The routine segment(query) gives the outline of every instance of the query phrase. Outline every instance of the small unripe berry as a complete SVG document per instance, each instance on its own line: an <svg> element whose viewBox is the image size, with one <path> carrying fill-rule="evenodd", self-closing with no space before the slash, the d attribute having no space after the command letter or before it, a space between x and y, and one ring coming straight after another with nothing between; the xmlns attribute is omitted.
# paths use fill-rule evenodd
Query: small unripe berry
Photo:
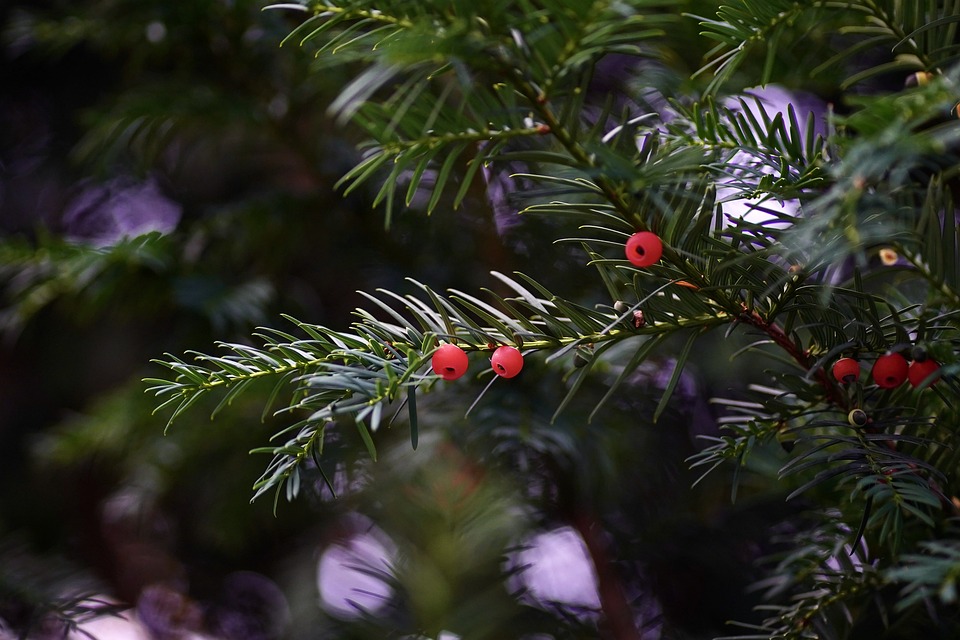
<svg viewBox="0 0 960 640"><path fill-rule="evenodd" d="M640 267L647 267L656 263L662 255L663 247L661 240L657 235L651 232L642 231L633 234L626 242L625 251L627 259L635 266Z"/></svg>
<svg viewBox="0 0 960 640"><path fill-rule="evenodd" d="M523 357L519 350L511 346L505 345L496 349L492 355L491 360L491 366L495 373L504 378L512 378L519 374L523 366Z"/></svg>
<svg viewBox="0 0 960 640"><path fill-rule="evenodd" d="M854 382L859 378L860 372L860 367L858 362L854 358L845 357L837 360L832 367L832 373L836 380L844 384L850 384Z"/></svg>
<svg viewBox="0 0 960 640"><path fill-rule="evenodd" d="M899 353L890 353L879 357L874 364L872 371L872 377L874 381L880 388L889 389L895 388L901 384L907 379L908 373L908 364L905 358Z"/></svg>
<svg viewBox="0 0 960 640"><path fill-rule="evenodd" d="M908 379L911 385L915 388L921 385L928 377L939 369L938 363L929 357L921 361L916 360L909 365L908 372ZM934 385L939 377L938 375L931 380L930 385Z"/></svg>
<svg viewBox="0 0 960 640"><path fill-rule="evenodd" d="M887 247L879 249L879 257L883 265L890 266L897 264L899 257L897 253L894 249Z"/></svg>
<svg viewBox="0 0 960 640"><path fill-rule="evenodd" d="M921 71L908 75L904 82L905 88L914 88L920 86L924 86L930 83L934 79L934 74L925 71Z"/></svg>
<svg viewBox="0 0 960 640"><path fill-rule="evenodd" d="M868 423L868 415L861 409L857 408L852 410L848 413L848 421L852 426L863 427Z"/></svg>
<svg viewBox="0 0 960 640"><path fill-rule="evenodd" d="M460 378L466 371L468 367L468 358L465 352L459 347L453 344L444 344L439 347L432 356L431 363L433 370L445 380L454 380Z"/></svg>

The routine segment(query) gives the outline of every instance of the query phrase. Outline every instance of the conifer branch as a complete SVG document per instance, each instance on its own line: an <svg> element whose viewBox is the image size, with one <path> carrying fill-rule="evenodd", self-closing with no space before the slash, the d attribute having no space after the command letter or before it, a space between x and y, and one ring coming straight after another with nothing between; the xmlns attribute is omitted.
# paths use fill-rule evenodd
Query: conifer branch
<svg viewBox="0 0 960 640"><path fill-rule="evenodd" d="M848 398L840 394L835 383L823 367L813 367L809 352L791 338L777 323L765 319L756 311L745 311L740 316L740 320L763 331L766 335L804 370L812 370L814 378L820 386L827 401L841 411L847 411L849 407L849 402Z"/></svg>
<svg viewBox="0 0 960 640"><path fill-rule="evenodd" d="M922 547L956 503L957 437L942 425L956 421L960 274L954 205L943 184L955 179L959 127L943 117L957 100L950 70L914 90L852 98L821 139L813 117L802 120L791 106L776 114L747 97L720 107L710 98L759 45L768 48L758 85L769 81L782 46L807 29L819 38L838 29L863 40L827 56L824 65L849 65L838 91L889 70L933 68L955 56L953 0L907 11L899 0L726 1L702 26L719 44L703 71L716 69L704 100L677 100L669 118L649 117L605 105L583 109L594 63L608 52L640 53L632 39L656 41L642 10L657 3L569 3L551 0L514 9L509 3L449 8L447 3L377 3L315 3L304 41L327 39L320 49L367 66L333 105L371 134L373 151L345 177L349 191L386 174L375 199L390 208L403 173L414 176L405 193L408 205L428 170L438 175L426 209L436 209L447 186L461 181L452 202L457 207L480 166L523 164L514 177L538 185L535 195L523 193L525 213L568 217L582 224L574 237L562 238L583 248L615 305L588 307L557 296L531 278L496 275L513 297L452 291L442 297L420 283L417 296L378 291L347 332L296 322L306 339L264 328L261 348L226 343L227 356L196 354L192 363L172 356L162 362L173 378L148 381L172 420L208 395L222 398L214 413L258 380L269 378L285 397L279 412L300 419L274 436L286 441L261 449L275 457L256 485L256 496L272 488L296 496L302 463L321 462L326 427L351 419L372 458L389 407L416 424L416 398L441 384L428 363L441 342L454 342L473 358L504 343L546 356L547 366L564 366L575 352L585 363L557 408L564 411L588 374L619 343L636 342L590 417L673 335L684 339L653 419L661 415L701 334L721 326L760 334L735 354L759 354L773 362L768 384L748 387L748 399L718 400L724 431L690 459L692 466L711 470L732 461L738 474L760 455L790 499L802 495L829 508L828 515L795 535L790 556L775 570L779 601L756 631L756 638L828 636L837 629L833 613L848 616L894 581L904 581L913 606L954 576L955 549ZM888 388L867 373L836 379L830 368L840 357L859 358L865 369L890 350L916 359L928 345L941 366L938 387L911 384ZM595 517L574 518L601 573L602 604L623 638L636 631L601 542L591 537ZM637 269L623 260L623 243L637 230L654 230L665 247L660 261ZM878 64L860 62L858 53L892 46L911 55ZM892 247L910 266L875 268L877 250ZM743 220L724 212L733 197L749 200ZM785 458L775 459L764 446L783 437ZM791 200L796 213L775 210L772 200ZM930 556L900 556L910 549L926 548Z"/></svg>
<svg viewBox="0 0 960 640"><path fill-rule="evenodd" d="M285 388L293 386L292 396L276 414L307 414L303 419L279 432L276 437L299 429L297 436L280 446L261 450L273 452L276 458L256 486L255 498L270 489L278 490L297 473L298 466L322 450L324 424L349 417L356 422L372 457L377 458L372 436L383 424L386 406L431 390L441 377L429 371L429 359L442 342L452 342L468 353L491 352L501 345L514 345L528 354L543 350L556 354L571 351L580 346L635 339L651 340L685 328L702 330L730 322L722 312L673 318L668 322L650 322L640 326L631 325L632 311L620 314L589 309L552 295L542 298L531 293L517 281L497 273L497 277L519 294L517 298L495 298L496 307L461 291L444 298L416 282L426 295L425 299L382 292L385 298L367 296L390 321L379 320L374 313L359 308L352 332L339 331L287 318L308 336L304 340L275 329L262 328L256 335L264 341L263 348L231 343L219 343L231 353L221 356L192 352L194 363L168 354L169 359L154 361L172 371L173 379L147 378L148 391L162 400L154 412L172 408L167 428L184 412L213 393L221 396L212 413L213 417L257 381L267 379L274 383L273 399ZM394 309L387 300L398 301L405 305L405 314ZM414 402L407 404L411 422L416 422ZM539 290L548 293L543 287L528 279Z"/></svg>

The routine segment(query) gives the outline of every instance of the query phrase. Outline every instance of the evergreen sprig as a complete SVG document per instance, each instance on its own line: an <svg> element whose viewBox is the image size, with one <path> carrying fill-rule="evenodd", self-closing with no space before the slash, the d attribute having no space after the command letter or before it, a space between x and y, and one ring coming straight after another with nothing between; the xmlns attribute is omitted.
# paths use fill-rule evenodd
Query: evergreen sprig
<svg viewBox="0 0 960 640"><path fill-rule="evenodd" d="M843 44L838 51L811 70L813 76L846 64L854 66L841 83L843 89L891 72L907 73L945 70L956 62L960 46L956 42L960 5L954 0L918 0L914 3L895 0L864 0L845 2L826 0L739 0L719 6L715 18L701 17L702 35L719 42L708 54L710 60L700 71L714 73L706 91L710 94L719 90L747 60L757 55L757 49L765 50L764 65L757 84L770 83L781 49L795 46L795 37L816 32L837 34ZM877 64L863 65L864 55L876 51L890 52Z"/></svg>
<svg viewBox="0 0 960 640"><path fill-rule="evenodd" d="M906 610L919 605L930 598L937 597L944 605L953 606L957 601L957 580L960 575L960 545L955 538L924 541L918 546L923 553L904 555L903 564L889 571L887 576L892 582L905 583L901 591L902 599L896 606L898 610Z"/></svg>
<svg viewBox="0 0 960 640"><path fill-rule="evenodd" d="M360 125L371 138L368 154L344 179L349 191L381 179L375 199L391 217L395 199L411 205L419 189L430 189L427 211L439 209L457 182L451 205L460 205L482 169L522 166L514 175L537 186L523 196L523 213L574 221L580 228L560 240L581 247L610 299L592 306L561 298L532 277L495 275L511 297L453 291L444 297L419 282L417 296L378 291L348 332L294 321L306 339L270 328L259 331L262 347L223 343L229 353L162 360L174 379L150 379L151 389L176 418L207 395L222 393L218 411L259 378L275 381L271 401L290 391L279 412L305 416L276 434L284 443L262 449L275 457L255 488L297 495L302 463L321 460L326 426L342 418L354 421L371 456L376 457L375 432L405 411L417 446L417 397L438 385L427 364L440 342L454 342L469 352L486 352L503 343L543 354L551 364L576 353L584 362L557 409L563 410L616 343L635 346L591 415L595 415L651 355L675 337L681 346L653 419L659 417L704 334L720 326L753 339L735 354L767 359L771 384L751 388L751 398L718 400L725 430L690 460L709 471L733 461L738 474L775 439L789 450L777 476L789 498L823 501L836 516L797 535L811 541L777 569L779 601L753 637L831 637L848 631L851 618L892 582L906 582L911 605L925 598L934 584L948 595L956 556L929 542L958 507L958 344L958 244L955 202L960 127L955 118L958 75L946 66L954 57L956 1L907 3L890 0L725 3L704 28L719 44L702 100L679 99L661 114L644 113L632 102L589 96L596 62L609 53L649 54L666 19L663 2L409 2L405 1L284 4L313 14L294 35L329 62L336 56L362 69L333 105L335 113ZM823 63L858 62L857 53L893 47L894 61L855 69L840 90L893 70L929 73L916 89L849 98L843 115L829 114L826 134L818 134L815 119L790 108L771 114L759 100L741 97L726 102L716 95L758 45L768 48L759 83L769 80L780 48L806 30L822 35L839 25L856 40ZM863 377L852 382L834 380L829 367L839 356L857 357L866 365L889 351L940 363L939 380L887 390ZM622 244L636 230L654 230L665 243L661 262L638 270L623 259ZM726 204L741 200L751 215L732 216ZM931 549L928 555L903 555L911 549ZM833 573L824 568L824 557L835 559Z"/></svg>
<svg viewBox="0 0 960 640"><path fill-rule="evenodd" d="M168 269L170 260L168 242L158 233L151 233L132 238L123 238L107 246L86 245L80 242L66 242L45 235L33 243L21 238L12 238L0 244L0 323L0 334L15 335L38 313L61 298L88 298L92 307L100 302L107 282L122 281L129 272L139 270L158 272Z"/></svg>
<svg viewBox="0 0 960 640"><path fill-rule="evenodd" d="M311 2L273 5L269 8L309 11L312 15L290 35L304 45L326 38L316 52L327 64L362 63L367 67L346 87L330 108L343 119L352 119L369 133L372 142L363 162L342 177L350 192L375 175L382 180L375 202L385 204L387 224L391 221L397 186L403 181L407 186L404 200L409 206L426 173L433 177L432 194L425 209L432 212L453 175L461 175L452 207L459 206L480 169L515 139L544 135L563 121L562 143L582 161L587 154L565 130L580 125L576 105L585 89L589 66L603 55L614 53L643 54L641 43L663 33L659 26L670 17L659 12L674 3L669 0L632 0L625 2L568 3L559 1L510 3L382 3L367 0L338 3ZM566 113L556 112L554 101L568 99ZM453 172L458 163L468 166L466 172Z"/></svg>
<svg viewBox="0 0 960 640"><path fill-rule="evenodd" d="M347 417L355 422L372 458L378 457L372 435L384 424L390 424L406 406L413 447L417 444L416 394L430 391L440 378L429 370L430 357L441 343L452 342L468 352L488 352L503 344L515 345L526 353L549 351L554 359L582 347L598 347L587 360L589 366L603 353L605 344L634 338L644 344L639 353L649 353L662 338L680 328L700 330L728 321L712 312L635 326L632 311L596 310L559 298L528 277L520 275L520 281L495 272L496 277L518 295L506 299L488 291L491 302L457 290L444 297L419 282L420 297L380 291L378 296L365 294L375 310L358 309L351 332L338 331L288 318L308 337L302 339L278 329L264 328L255 335L263 340L263 347L221 342L227 355L193 353L194 363L170 355L170 360L156 360L175 374L172 380L148 377L149 390L162 400L156 411L172 408L167 428L182 414L210 394L221 398L211 414L215 416L252 385L266 379L274 384L263 416L267 416L275 399L286 389L290 398L277 413L307 416L273 436L296 432L296 437L280 446L263 450L276 455L266 475L256 484L256 496L292 481L291 496L296 495L297 466L321 454L325 424ZM643 360L637 357L623 374L631 373ZM387 419L390 407L394 407L394 418ZM571 386L571 398L579 385Z"/></svg>
<svg viewBox="0 0 960 640"><path fill-rule="evenodd" d="M354 189L392 159L393 165L376 199L391 203L402 172L412 172L406 198L409 202L428 168L440 164L428 210L436 207L458 156L471 147L478 150L454 201L459 204L480 163L506 159L545 169L568 167L570 171L524 173L546 187L541 194L565 199L529 204L527 212L585 219L583 235L566 239L583 245L614 300L631 299L624 314L592 310L561 299L529 279L538 296L510 278L500 278L521 296L492 306L462 292L446 301L422 285L429 302L384 291L387 298L401 301L414 320L407 319L380 298L370 298L391 320L384 323L365 310L351 335L299 323L312 337L309 341L267 339L264 351L231 344L232 356L196 355L208 368L174 359L164 364L177 374L175 382L156 380L153 390L174 408L172 420L211 390L226 389L221 407L255 379L267 375L302 384L292 408L315 411L304 425L318 425L345 414L358 417L362 433L378 429L385 405L436 379L419 373L439 339L463 342L470 351L508 342L561 355L579 347L620 340L635 333L658 336L683 330L690 336L676 368L678 376L699 332L713 326L742 324L764 335L751 349L773 350L804 377L781 376L787 391L816 406L845 411L850 404L827 374L825 364L845 349L873 355L904 342L910 330L897 314L881 315L882 300L862 287L824 286L829 269L848 254L880 240L935 232L929 219L880 221L841 193L851 184L862 192L871 180L902 193L902 185L886 180L890 163L843 174L860 155L888 143L891 128L917 130L914 167L923 157L951 142L956 128L920 133L924 114L942 106L945 84L924 88L902 100L869 101L843 124L858 135L859 146L834 147L833 176L823 170L827 149L809 119L802 128L796 113L769 115L759 101L721 108L710 102L679 109L667 128L626 117L608 133L612 111L605 110L593 124L569 118L581 100L577 91L560 92L558 80L576 75L523 63L557 53L558 42L579 43L583 15L550 5L538 10L557 18L548 30L494 3L490 19L467 8L449 13L401 4L374 10L367 3L313 4L304 43L331 31L337 48L381 71L374 77L360 76L336 105L362 124L379 144L346 178ZM760 196L760 201L792 195L818 215L774 220L793 223L784 232L780 225L725 219L713 193L731 177L742 195ZM665 261L643 275L608 254L636 228L656 228L666 242ZM610 31L592 51L597 56L616 50L622 28L617 12L592 11L590 28ZM508 140L531 135L546 136L554 146L535 151L504 151ZM498 98L499 87L475 86L474 79L492 71L500 71L515 105ZM808 238L840 225L852 247L811 243ZM647 357L659 339L645 341L608 394ZM410 42L422 42L427 26L443 40L427 54L411 51ZM522 107L543 119L539 126L515 128ZM643 313L643 326L628 331L621 328L637 310ZM492 18L514 17L511 29L489 28ZM951 255L951 237L946 232L938 241L941 256ZM297 455L311 451L317 430L309 432ZM889 127L870 128L871 117L893 119ZM936 210L932 199L945 196L928 188L926 212ZM778 421L793 419L794 413L780 411ZM950 291L946 280L936 282L939 292ZM798 248L779 261L785 246ZM903 153L881 155L902 162ZM822 298L826 289L837 293L832 300ZM917 327L925 321L922 314L911 321ZM490 126L494 115L507 120ZM381 101L377 92L391 86ZM572 88L584 88L584 76Z"/></svg>

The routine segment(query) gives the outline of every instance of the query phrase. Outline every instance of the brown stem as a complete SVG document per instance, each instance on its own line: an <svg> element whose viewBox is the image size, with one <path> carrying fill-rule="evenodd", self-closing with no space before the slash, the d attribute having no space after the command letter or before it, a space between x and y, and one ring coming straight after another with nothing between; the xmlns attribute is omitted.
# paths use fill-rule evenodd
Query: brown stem
<svg viewBox="0 0 960 640"><path fill-rule="evenodd" d="M810 356L786 334L780 326L763 318L755 311L749 311L745 309L738 319L763 331L779 346L783 349L804 369L810 369ZM822 367L815 372L814 377L824 390L828 401L845 411L851 407L848 398L839 392L827 373ZM960 510L940 489L933 478L926 480L934 492L939 496L942 506L949 511L956 512ZM884 445L895 452L898 448L893 440L883 440ZM867 425L863 430L872 433L878 433L878 430ZM911 462L910 466L915 473L920 474L920 469Z"/></svg>
<svg viewBox="0 0 960 640"><path fill-rule="evenodd" d="M806 371L811 367L810 355L799 345L790 338L778 324L765 319L756 311L750 311L745 308L738 318L742 322L757 328L765 333ZM845 411L849 410L849 401L847 397L839 392L836 386L832 381L825 369L821 367L814 372L814 378L822 388L829 402Z"/></svg>
<svg viewBox="0 0 960 640"><path fill-rule="evenodd" d="M640 640L640 635L636 627L632 608L624 591L621 579L612 563L609 547L599 522L595 517L581 509L574 513L570 519L573 527L577 530L584 542L596 571L598 586L598 595L603 613L606 630L612 640Z"/></svg>

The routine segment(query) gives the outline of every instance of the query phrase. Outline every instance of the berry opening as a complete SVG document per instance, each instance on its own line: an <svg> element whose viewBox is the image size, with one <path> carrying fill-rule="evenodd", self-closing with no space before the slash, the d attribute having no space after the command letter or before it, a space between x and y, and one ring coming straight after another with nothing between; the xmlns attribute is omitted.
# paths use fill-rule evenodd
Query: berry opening
<svg viewBox="0 0 960 640"><path fill-rule="evenodd" d="M662 254L663 246L661 241L653 232L641 231L634 234L627 239L625 250L626 256L633 265L641 268L651 266L659 260Z"/></svg>
<svg viewBox="0 0 960 640"><path fill-rule="evenodd" d="M491 357L491 368L497 375L506 378L511 378L518 375L523 366L523 356L517 349L511 346L504 345L496 349Z"/></svg>
<svg viewBox="0 0 960 640"><path fill-rule="evenodd" d="M449 343L440 346L433 355L431 362L432 370L446 380L455 380L462 376L466 371L468 367L468 359L466 353L459 347Z"/></svg>

